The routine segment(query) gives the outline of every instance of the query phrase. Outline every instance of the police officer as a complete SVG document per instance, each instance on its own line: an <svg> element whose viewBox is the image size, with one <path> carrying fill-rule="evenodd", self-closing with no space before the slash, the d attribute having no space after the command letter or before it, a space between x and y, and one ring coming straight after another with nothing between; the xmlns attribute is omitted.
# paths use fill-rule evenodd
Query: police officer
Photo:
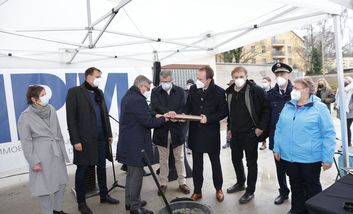
<svg viewBox="0 0 353 214"><path fill-rule="evenodd" d="M276 82L275 86L271 90L267 92L267 96L271 106L271 121L269 131L269 141L270 139L269 148L271 150L273 150L274 142L274 135L277 122L280 114L285 104L286 103L291 100L292 82L289 80L292 69L288 64L278 62L273 65L271 70L275 74L276 78ZM274 202L277 206L281 204L288 199L288 195L290 191L287 185L286 176L282 163L276 160L275 160L277 176L279 187L279 196L277 196Z"/></svg>

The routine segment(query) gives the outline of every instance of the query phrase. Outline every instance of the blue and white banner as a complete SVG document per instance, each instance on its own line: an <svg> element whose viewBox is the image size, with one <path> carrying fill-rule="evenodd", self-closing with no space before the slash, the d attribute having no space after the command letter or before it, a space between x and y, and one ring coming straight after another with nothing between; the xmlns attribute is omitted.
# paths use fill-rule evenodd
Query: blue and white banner
<svg viewBox="0 0 353 214"><path fill-rule="evenodd" d="M38 70L33 69L31 70L0 70L0 177L28 171L27 163L22 152L17 130L17 121L22 111L27 107L26 98L26 91L28 86L38 84L44 86L47 92L51 95L50 104L56 108L69 157L72 159L72 147L69 140L66 121L65 102L67 91L72 87L82 84L84 80L84 69L80 70L75 69L71 70L58 69ZM101 69L102 73L103 83L100 87L103 91L110 114L117 119L119 118L119 106L122 98L133 81L136 76L142 74L150 78L153 76L150 68L134 69L129 68L125 69L121 68L117 69ZM115 121L111 121L113 134L115 138L113 149L115 151L117 135L118 135L118 125Z"/></svg>

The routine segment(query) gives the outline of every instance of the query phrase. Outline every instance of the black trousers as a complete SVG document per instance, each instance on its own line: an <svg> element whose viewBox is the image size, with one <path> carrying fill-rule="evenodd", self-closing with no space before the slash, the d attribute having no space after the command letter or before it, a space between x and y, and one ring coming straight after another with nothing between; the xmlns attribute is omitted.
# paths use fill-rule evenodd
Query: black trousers
<svg viewBox="0 0 353 214"><path fill-rule="evenodd" d="M99 152L97 170L97 177L100 197L103 198L107 196L108 195L108 191L106 183L106 163L105 150L106 144L105 140L101 140L99 141L98 152ZM78 165L76 170L75 179L75 187L77 198L77 203L81 203L85 202L86 189L85 188L85 177L88 167L93 167L95 166L79 165Z"/></svg>
<svg viewBox="0 0 353 214"><path fill-rule="evenodd" d="M351 135L352 137L351 130L351 126L353 122L353 118L348 118L347 121L347 128L348 142L349 146L351 146Z"/></svg>
<svg viewBox="0 0 353 214"><path fill-rule="evenodd" d="M288 196L288 195L290 191L287 184L287 178L284 166L283 161L278 161L275 159L274 159L275 161L277 177L278 183L280 188L279 191L280 195L284 196Z"/></svg>
<svg viewBox="0 0 353 214"><path fill-rule="evenodd" d="M243 160L244 150L245 153L248 171L247 182L247 186L246 191L253 193L255 192L257 178L258 168L257 164L258 154L258 140L254 130L248 133L233 133L232 141L230 145L231 149L232 158L232 162L236 173L237 183L241 184L245 184L246 178L244 170Z"/></svg>
<svg viewBox="0 0 353 214"><path fill-rule="evenodd" d="M286 172L289 177L290 185L291 185L292 197L291 196L292 205L291 209L294 213L307 214L309 213L305 206L305 202L309 199L322 191L320 180L320 175L322 163L321 162L311 163L294 163L283 160L279 160L284 163L283 164Z"/></svg>
<svg viewBox="0 0 353 214"><path fill-rule="evenodd" d="M200 153L192 151L193 165L193 171L192 171L194 187L194 193L199 194L203 193L202 192L202 187L204 178L203 177L203 157L204 153ZM212 169L213 183L216 190L220 190L222 189L223 181L222 171L221 167L220 158L220 151L213 153L207 153L209 157L211 163Z"/></svg>

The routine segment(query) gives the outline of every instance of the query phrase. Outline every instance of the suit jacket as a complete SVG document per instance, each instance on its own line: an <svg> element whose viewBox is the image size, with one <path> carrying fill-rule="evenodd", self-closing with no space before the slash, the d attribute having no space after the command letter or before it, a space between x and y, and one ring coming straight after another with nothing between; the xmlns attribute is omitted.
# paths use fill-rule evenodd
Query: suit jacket
<svg viewBox="0 0 353 214"><path fill-rule="evenodd" d="M152 90L151 99L151 107L154 112L158 114L162 114L166 113L170 111L174 111L179 114L183 112L185 105L185 93L183 89L177 86L173 85L169 95L165 90L163 90L161 86L157 87ZM173 122L169 121L159 128L154 129L153 136L153 142L157 145L167 147L168 137L168 132L171 132L172 146L174 148L181 145L185 143L184 128L185 124L178 122Z"/></svg>
<svg viewBox="0 0 353 214"><path fill-rule="evenodd" d="M69 89L66 99L66 104L67 122L70 139L72 145L79 143L83 144L82 145L82 151L76 151L74 148L74 164L79 165L98 165L98 136L96 128L96 115L92 101L85 86L83 85ZM109 116L102 90L99 90L103 98L101 106L102 116L102 121L105 133L106 140L107 144L106 149L106 157L109 161L113 161L112 155L110 151L110 146L107 139L112 137L111 124L110 126Z"/></svg>
<svg viewBox="0 0 353 214"><path fill-rule="evenodd" d="M189 135L188 144L190 149L195 152L206 153L211 153L220 152L220 121L226 117L228 112L224 89L223 89L216 85L212 81L207 89L202 96L201 93L202 89L197 89L195 85L191 86L187 100L185 114L198 115L204 114L207 118L207 124L202 124L197 121L191 121L189 127Z"/></svg>
<svg viewBox="0 0 353 214"><path fill-rule="evenodd" d="M123 98L121 104L120 118L119 133L119 137L117 149L117 158L118 162L125 164L129 166L141 167L145 165L145 164L141 150L145 150L151 161L153 157L151 134L151 128L157 128L163 125L165 121L164 117L159 118L155 118L155 114L151 110L146 102L146 98L142 95L137 87L132 86Z"/></svg>
<svg viewBox="0 0 353 214"><path fill-rule="evenodd" d="M60 185L68 183L68 176L65 162L70 162L66 151L63 138L55 109L49 105L51 109L50 118L50 127L29 107L20 115L18 123L18 128L22 149L29 166L29 186L33 196L47 195L55 193L59 190ZM32 167L40 162L43 169L41 172L33 172Z"/></svg>

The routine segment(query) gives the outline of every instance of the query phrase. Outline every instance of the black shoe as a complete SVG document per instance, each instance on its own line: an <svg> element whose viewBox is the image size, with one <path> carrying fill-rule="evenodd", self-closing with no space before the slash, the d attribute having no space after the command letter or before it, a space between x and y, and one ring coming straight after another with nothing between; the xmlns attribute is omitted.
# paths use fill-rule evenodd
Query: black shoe
<svg viewBox="0 0 353 214"><path fill-rule="evenodd" d="M254 193L251 193L246 191L243 196L239 199L239 203L241 204L245 204L247 203L254 198Z"/></svg>
<svg viewBox="0 0 353 214"><path fill-rule="evenodd" d="M78 209L81 213L82 214L91 214L93 213L91 209L88 207L86 203L81 203L78 205Z"/></svg>
<svg viewBox="0 0 353 214"><path fill-rule="evenodd" d="M108 195L104 198L101 198L100 201L100 203L105 203L114 204L118 204L119 202L119 200L115 199Z"/></svg>
<svg viewBox="0 0 353 214"><path fill-rule="evenodd" d="M140 203L142 207L145 207L147 204L147 202L143 200L142 199L141 203ZM125 207L126 210L130 210L130 208L131 208L129 204L126 204Z"/></svg>
<svg viewBox="0 0 353 214"><path fill-rule="evenodd" d="M245 190L245 186L237 183L236 184L232 186L227 189L227 193L233 193L241 191L244 191Z"/></svg>
<svg viewBox="0 0 353 214"><path fill-rule="evenodd" d="M163 193L164 195L167 189L167 186L163 185L161 185L161 189ZM161 196L162 195L160 191L158 189L158 195Z"/></svg>
<svg viewBox="0 0 353 214"><path fill-rule="evenodd" d="M284 203L284 201L288 199L288 195L281 195L281 194L275 199L274 204L279 205Z"/></svg>
<svg viewBox="0 0 353 214"><path fill-rule="evenodd" d="M64 211L55 211L54 209L53 214L67 214L69 213L65 213Z"/></svg>
<svg viewBox="0 0 353 214"><path fill-rule="evenodd" d="M131 211L130 210L130 214L153 214L153 211L148 210L144 208L139 208L139 209Z"/></svg>

